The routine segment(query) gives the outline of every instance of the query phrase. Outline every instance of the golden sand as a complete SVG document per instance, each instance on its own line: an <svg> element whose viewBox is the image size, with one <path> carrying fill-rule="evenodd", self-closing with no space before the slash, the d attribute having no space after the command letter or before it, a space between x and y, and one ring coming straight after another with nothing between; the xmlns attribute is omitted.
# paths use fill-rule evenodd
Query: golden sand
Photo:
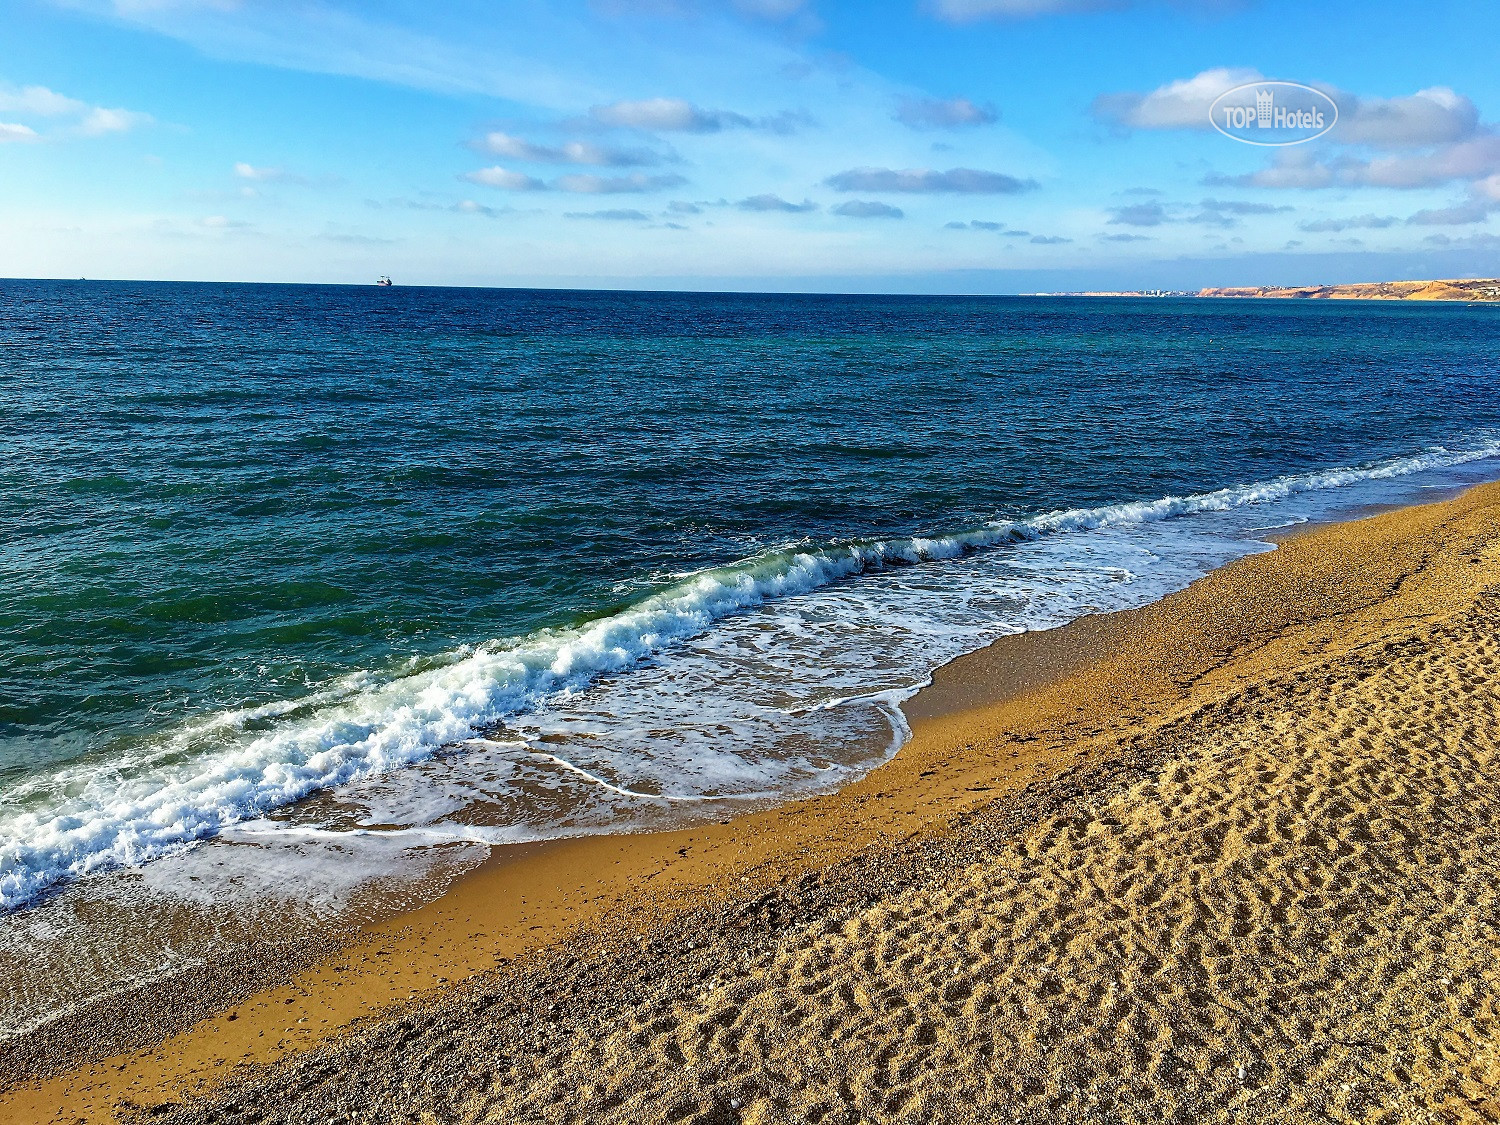
<svg viewBox="0 0 1500 1125"><path fill-rule="evenodd" d="M462 1109L477 1120L563 1120L574 1109L595 1120L650 1121L674 1101L700 1114L739 1099L747 1120L1493 1120L1500 1116L1500 852L1500 746L1495 703L1500 654L1500 598L1492 595L1445 619L1269 680L1129 741L1121 750L1142 763L1143 780L1044 820L1009 847L844 916L811 919L771 953L687 996L671 989L517 1067Z"/></svg>
<svg viewBox="0 0 1500 1125"><path fill-rule="evenodd" d="M332 962L158 1045L16 1087L0 1101L0 1120L365 1121L1493 1121L1500 1120L1500 715L1500 485L1455 500L1310 532L1147 608L1009 640L951 665L913 704L914 740L894 761L845 791L705 829L554 845L491 866L430 907L380 928Z"/></svg>

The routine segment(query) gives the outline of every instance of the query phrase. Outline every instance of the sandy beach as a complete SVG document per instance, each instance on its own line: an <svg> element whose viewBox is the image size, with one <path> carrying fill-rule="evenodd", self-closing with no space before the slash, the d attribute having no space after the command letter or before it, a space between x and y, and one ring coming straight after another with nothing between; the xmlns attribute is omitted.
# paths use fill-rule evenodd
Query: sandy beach
<svg viewBox="0 0 1500 1125"><path fill-rule="evenodd" d="M324 947L282 951L127 995L0 1046L0 1120L232 1122L1500 1121L1500 754L1496 678L1500 640L1500 484L1448 501L1309 530L1147 607L1007 639L950 665L908 707L914 737L893 761L837 793L682 832L572 840L504 853L429 906Z"/></svg>
<svg viewBox="0 0 1500 1125"><path fill-rule="evenodd" d="M1500 5L1330 5L1112 0L617 0L432 5L399 0L20 0L5 6L0 64L0 224L0 1125L1232 1125L1500 1125L1500 69Z"/></svg>

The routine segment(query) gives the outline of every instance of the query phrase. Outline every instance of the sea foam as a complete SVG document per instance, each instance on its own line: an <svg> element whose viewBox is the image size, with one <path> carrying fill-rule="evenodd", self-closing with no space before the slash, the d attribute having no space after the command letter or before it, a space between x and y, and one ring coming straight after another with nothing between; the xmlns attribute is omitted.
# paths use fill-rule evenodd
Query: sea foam
<svg viewBox="0 0 1500 1125"><path fill-rule="evenodd" d="M1435 448L1410 457L1287 476L1200 494L1060 511L1014 520L1000 520L950 534L790 547L688 575L606 617L569 629L552 629L455 653L421 673L382 680L368 672L344 678L305 699L217 713L184 727L149 748L107 763L77 763L25 780L0 799L0 907L14 909L60 881L164 856L314 793L399 769L465 743L492 725L631 669L724 620L775 600L806 594L872 571L962 557L990 548L1271 503L1305 493L1403 476L1500 455L1500 439L1486 437L1461 450ZM661 799L693 800L698 794L666 792Z"/></svg>

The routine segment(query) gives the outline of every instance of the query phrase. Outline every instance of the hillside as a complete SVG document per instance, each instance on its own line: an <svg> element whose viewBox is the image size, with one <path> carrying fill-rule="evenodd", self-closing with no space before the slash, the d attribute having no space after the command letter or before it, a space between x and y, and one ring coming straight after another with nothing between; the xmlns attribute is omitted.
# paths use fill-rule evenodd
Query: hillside
<svg viewBox="0 0 1500 1125"><path fill-rule="evenodd" d="M1449 279L1448 280L1404 281L1318 286L1286 287L1241 287L1207 288L1198 291L1201 297L1301 298L1310 299L1412 300L1425 301L1444 300L1500 302L1500 279Z"/></svg>

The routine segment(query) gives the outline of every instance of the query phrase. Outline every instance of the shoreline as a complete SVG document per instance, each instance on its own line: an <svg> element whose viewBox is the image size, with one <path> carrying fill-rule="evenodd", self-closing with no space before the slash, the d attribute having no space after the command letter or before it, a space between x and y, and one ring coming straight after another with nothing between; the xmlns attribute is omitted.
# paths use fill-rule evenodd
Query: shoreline
<svg viewBox="0 0 1500 1125"><path fill-rule="evenodd" d="M1450 525L1493 523L1500 508L1500 485L1482 485L1457 498L1348 522L1298 527L1274 552L1247 556L1150 605L1003 639L945 665L904 708L913 736L893 759L841 790L717 823L649 835L583 837L509 849L462 878L429 905L366 929L352 943L277 965L264 960L232 1010L212 1015L159 1044L135 1042L122 1054L78 1064L55 1041L92 1035L96 1055L111 1042L84 1017L31 1037L35 1058L7 1073L50 1074L42 1082L0 1092L0 1113L17 1120L114 1120L118 1102L160 1107L226 1078L230 1067L295 1059L313 1045L337 1052L339 1036L377 1032L386 1015L448 1008L478 989L558 972L560 961L590 962L679 928L684 917L702 917L722 937L722 917L798 888L839 887L829 873L879 869L878 882L927 852L977 847L965 835L978 821L1016 836L1040 813L1118 783L1123 733L1147 730L1348 642L1339 623L1388 605L1453 547ZM185 994L174 1001L183 1025L207 1013ZM125 1010L163 999L149 987L123 1000Z"/></svg>

